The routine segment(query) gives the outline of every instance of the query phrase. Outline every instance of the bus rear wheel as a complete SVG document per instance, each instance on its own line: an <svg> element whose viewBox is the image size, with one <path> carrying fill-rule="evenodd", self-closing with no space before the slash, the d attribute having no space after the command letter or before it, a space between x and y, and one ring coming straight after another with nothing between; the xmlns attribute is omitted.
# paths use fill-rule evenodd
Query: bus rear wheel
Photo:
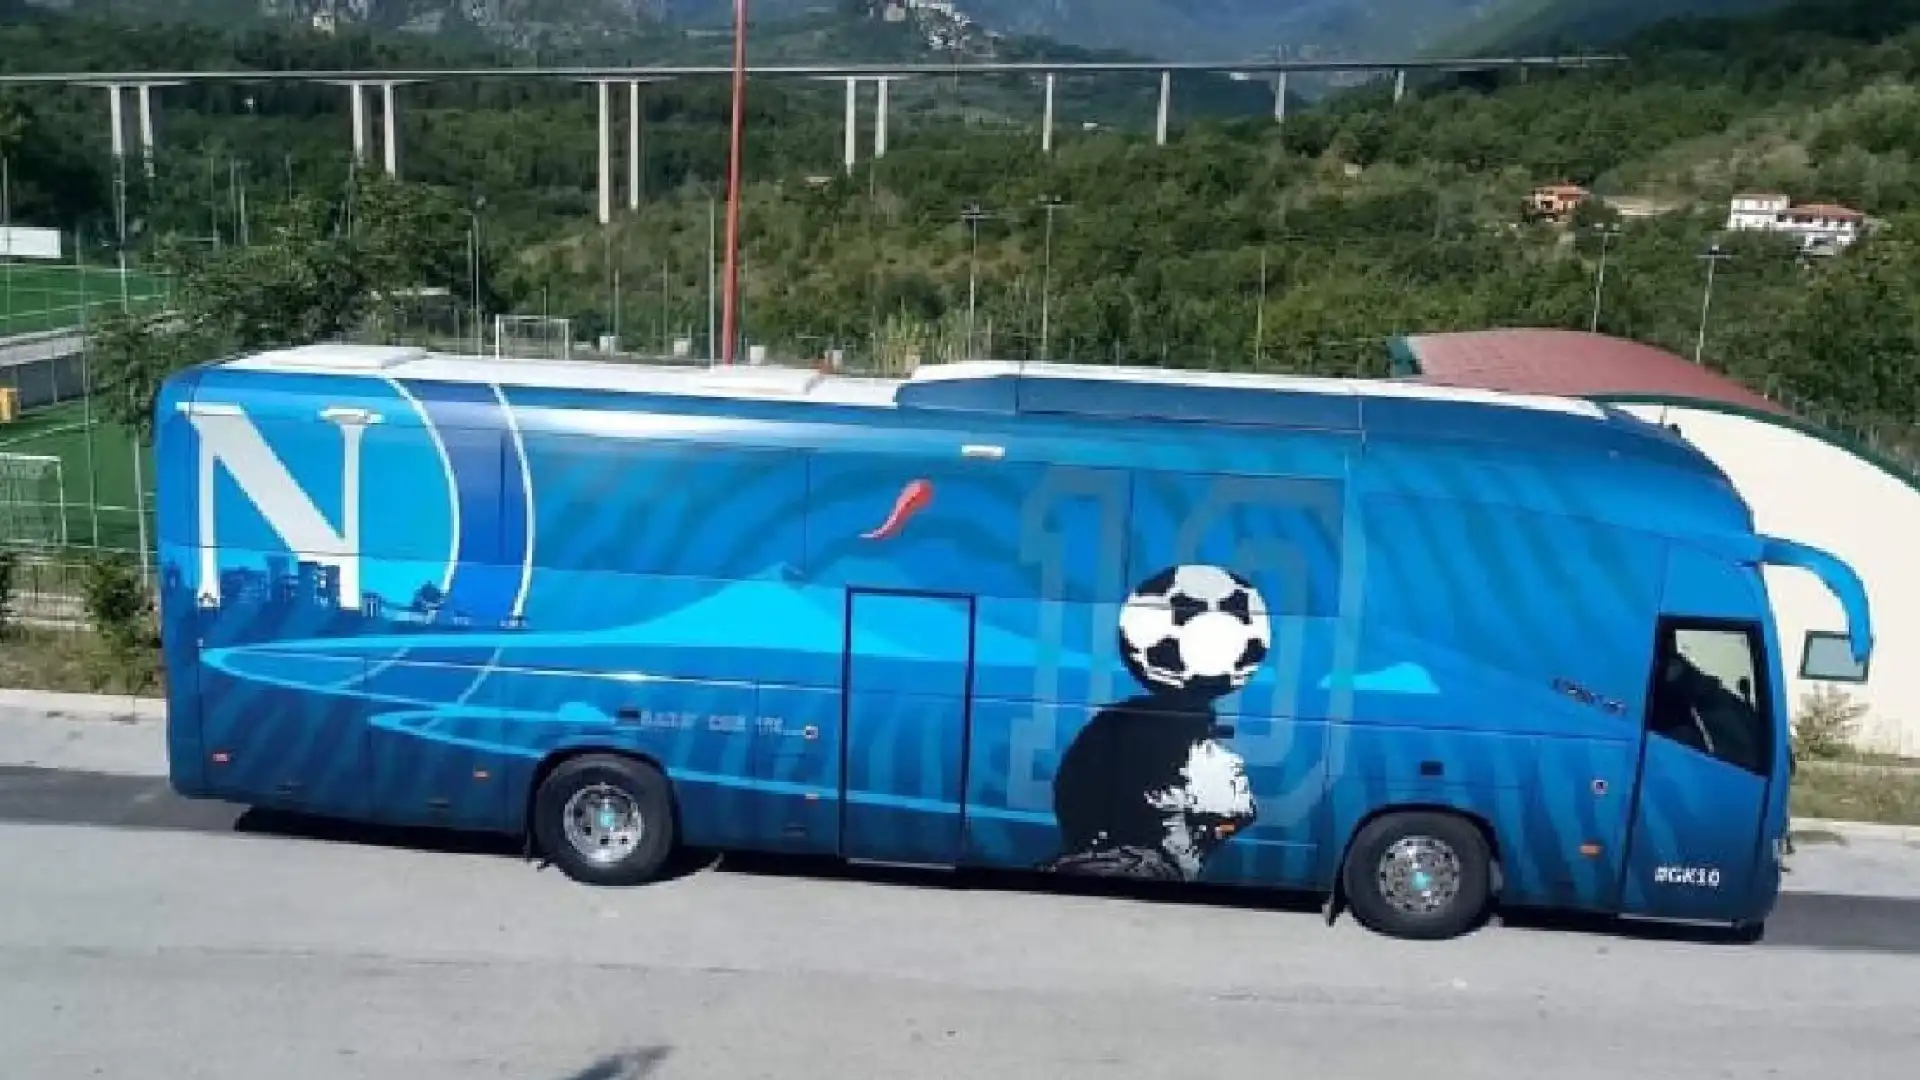
<svg viewBox="0 0 1920 1080"><path fill-rule="evenodd" d="M1343 868L1342 884L1355 918L1370 929L1389 936L1417 940L1438 940L1456 937L1475 927L1490 903L1491 853L1477 826L1455 815L1426 812L1389 813L1368 823L1353 840Z"/></svg>
<svg viewBox="0 0 1920 1080"><path fill-rule="evenodd" d="M619 756L595 754L563 761L544 779L534 798L531 826L539 851L572 880L589 884L615 886L640 884L656 877L674 849L675 829L671 791L666 777L647 763Z"/></svg>

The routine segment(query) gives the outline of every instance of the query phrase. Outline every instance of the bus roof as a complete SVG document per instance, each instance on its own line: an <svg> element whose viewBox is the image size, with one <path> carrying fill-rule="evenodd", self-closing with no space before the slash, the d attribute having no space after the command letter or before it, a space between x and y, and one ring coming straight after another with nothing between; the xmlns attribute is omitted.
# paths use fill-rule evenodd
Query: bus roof
<svg viewBox="0 0 1920 1080"><path fill-rule="evenodd" d="M906 379L834 375L803 368L756 366L633 365L599 361L521 359L441 354L418 348L321 344L266 352L223 362L220 369L290 374L353 375L467 384L832 405L1195 421L1263 427L1359 430L1360 406L1368 400L1421 401L1543 412L1604 422L1609 413L1600 406L1576 399L1437 386L1406 380L1329 378L1039 362L968 361L921 367Z"/></svg>
<svg viewBox="0 0 1920 1080"><path fill-rule="evenodd" d="M1581 399L1431 385L1409 380L1337 378L1040 362L967 361L921 367L906 379L837 375L793 367L624 364L598 360L550 360L451 355L408 347L320 344L259 353L214 365L219 371L371 377L578 393L626 395L991 415L1185 422L1229 428L1335 432L1381 437L1458 438L1505 443L1545 443L1566 449L1622 449L1683 469L1725 479L1714 465L1684 440L1621 411Z"/></svg>
<svg viewBox="0 0 1920 1080"><path fill-rule="evenodd" d="M1721 469L1679 435L1614 408L1578 399L1437 386L1403 380L1341 379L1065 364L976 361L924 366L904 380L838 375L805 369L763 366L646 365L448 355L417 348L323 344L243 356L184 374L175 390L187 395L245 393L253 377L319 377L313 392L335 402L355 379L495 388L530 410L521 426L530 431L556 422L577 433L582 413L604 417L589 429L625 428L645 414L695 413L767 422L772 428L731 429L730 438L798 445L820 438L804 426L814 420L869 428L903 450L957 429L982 437L1022 431L1021 453L1086 465L1124 465L1138 461L1232 461L1234 470L1261 474L1310 468L1307 444L1274 436L1362 440L1391 456L1393 446L1424 461L1439 446L1484 447L1494 461L1584 460L1595 466L1565 471L1564 482L1618 504L1606 515L1658 532L1751 532L1751 514ZM307 394L284 383L258 402L296 407L283 393Z"/></svg>

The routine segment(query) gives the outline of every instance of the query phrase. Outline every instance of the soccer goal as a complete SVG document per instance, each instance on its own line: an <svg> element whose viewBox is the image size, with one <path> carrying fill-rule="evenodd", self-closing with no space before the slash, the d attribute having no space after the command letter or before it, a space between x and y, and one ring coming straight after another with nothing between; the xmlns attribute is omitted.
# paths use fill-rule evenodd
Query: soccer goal
<svg viewBox="0 0 1920 1080"><path fill-rule="evenodd" d="M62 460L55 456L0 453L0 545L44 547L68 545L68 517Z"/></svg>
<svg viewBox="0 0 1920 1080"><path fill-rule="evenodd" d="M516 358L571 359L571 319L543 316L501 314L494 317L494 351L496 359Z"/></svg>

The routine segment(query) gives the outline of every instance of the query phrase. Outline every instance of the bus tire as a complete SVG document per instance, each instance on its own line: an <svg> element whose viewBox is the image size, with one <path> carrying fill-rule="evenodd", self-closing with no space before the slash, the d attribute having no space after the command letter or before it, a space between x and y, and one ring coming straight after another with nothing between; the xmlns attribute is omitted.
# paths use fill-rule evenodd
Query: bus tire
<svg viewBox="0 0 1920 1080"><path fill-rule="evenodd" d="M1367 928L1388 936L1416 940L1439 940L1459 936L1476 926L1488 908L1491 895L1491 855L1485 838L1474 824L1454 814L1417 811L1384 814L1363 826L1351 844L1342 870L1342 886L1355 917Z"/></svg>
<svg viewBox="0 0 1920 1080"><path fill-rule="evenodd" d="M564 761L547 776L534 796L531 827L537 846L546 859L573 880L591 885L622 886L639 884L656 878L675 847L676 829L670 784L661 772L645 762L611 754L592 754Z"/></svg>

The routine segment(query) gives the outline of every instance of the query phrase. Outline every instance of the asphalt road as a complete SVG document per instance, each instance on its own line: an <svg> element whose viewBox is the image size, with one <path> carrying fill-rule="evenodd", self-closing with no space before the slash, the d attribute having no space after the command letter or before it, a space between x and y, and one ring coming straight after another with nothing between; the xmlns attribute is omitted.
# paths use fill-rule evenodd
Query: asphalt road
<svg viewBox="0 0 1920 1080"><path fill-rule="evenodd" d="M637 1077L1018 1078L1304 1075L1318 1078L1542 1076L1911 1077L1920 1044L1920 895L1788 894L1760 947L1595 925L1496 925L1462 941L1425 945L1386 940L1294 905L1106 891L1026 891L1018 880L835 870L819 864L734 859L634 891L583 889L484 840L333 829L174 799L157 778L0 767L0 1075L9 1080L121 1078L618 1080Z"/></svg>

